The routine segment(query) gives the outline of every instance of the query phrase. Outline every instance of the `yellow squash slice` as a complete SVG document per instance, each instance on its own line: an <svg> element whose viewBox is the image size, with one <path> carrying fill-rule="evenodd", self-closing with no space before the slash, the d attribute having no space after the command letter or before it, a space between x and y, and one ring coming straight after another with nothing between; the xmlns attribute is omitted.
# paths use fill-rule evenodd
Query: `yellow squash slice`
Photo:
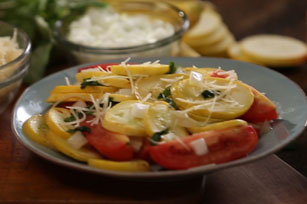
<svg viewBox="0 0 307 204"><path fill-rule="evenodd" d="M241 43L234 43L236 44L232 44L229 48L228 46L227 52L230 58L231 57L233 59L241 61L243 61L247 62L261 65L261 63L243 54L241 50Z"/></svg>
<svg viewBox="0 0 307 204"><path fill-rule="evenodd" d="M78 85L64 86L66 85L59 85L61 86L57 86L51 91L51 95L53 93L100 93L113 92L117 90L117 88L104 86L87 86L83 89Z"/></svg>
<svg viewBox="0 0 307 204"><path fill-rule="evenodd" d="M168 87L172 84L188 77L188 75L182 74L172 74L170 75L150 76L151 77L144 78L136 82L136 91L139 95L141 99L145 98L150 92L151 95L151 99L150 97L149 101L156 101L159 95Z"/></svg>
<svg viewBox="0 0 307 204"><path fill-rule="evenodd" d="M71 112L67 109L61 108L52 108L46 113L45 117L46 123L51 131L52 131L60 137L67 139L68 138L72 135L71 133L67 132L69 129L73 129L75 128L71 125L65 124L64 119L68 117L70 117Z"/></svg>
<svg viewBox="0 0 307 204"><path fill-rule="evenodd" d="M177 50L174 51L175 54L171 56L175 56L179 55L177 56L190 57L200 57L201 55L189 45L182 41L181 40L179 47L179 51L177 47L175 47L173 48ZM176 52L177 51L179 52Z"/></svg>
<svg viewBox="0 0 307 204"><path fill-rule="evenodd" d="M220 122L212 123L206 125L202 127L198 127L188 128L189 131L193 133L197 133L205 131L213 130L217 130L229 128L237 126L245 125L249 124L246 121L238 119L234 119L232 120L224 121Z"/></svg>
<svg viewBox="0 0 307 204"><path fill-rule="evenodd" d="M268 66L279 67L290 66L294 66L302 64L306 62L307 50L306 43L303 42L294 38L278 35L274 35L265 34L261 35L256 35L248 37L242 40L241 45L241 50L243 54L256 61Z"/></svg>
<svg viewBox="0 0 307 204"><path fill-rule="evenodd" d="M249 109L253 102L254 96L248 86L236 80L229 80L220 78L210 77L206 77L198 84L190 84L190 80L186 79L178 82L172 85L171 90L172 97L173 99L180 109L186 109L190 108L190 113L197 115L204 116L208 116L217 119L232 119L238 117L243 114Z"/></svg>
<svg viewBox="0 0 307 204"><path fill-rule="evenodd" d="M51 93L46 101L46 102L50 103L54 103L59 101L68 102L73 102L80 101L80 100L89 102L92 101L91 96L95 99L97 99L101 98L104 94L105 93Z"/></svg>
<svg viewBox="0 0 307 204"><path fill-rule="evenodd" d="M230 33L227 27L222 23L221 24L215 31L215 32L209 34L209 35L202 39L197 42L198 41L189 41L190 45L191 46L195 49L196 48L209 46L213 44L217 43L223 40L229 36L230 34Z"/></svg>
<svg viewBox="0 0 307 204"><path fill-rule="evenodd" d="M119 89L114 87L100 86L88 86L83 89L78 85L68 86L60 85L62 86L57 86L51 91L49 96L47 100L46 99L47 102L68 101L79 101L77 100L91 101L91 99L90 95L91 95L95 98L99 98L103 96L104 93L112 93L118 90Z"/></svg>
<svg viewBox="0 0 307 204"><path fill-rule="evenodd" d="M76 74L76 80L81 83L85 80L88 79L97 79L98 82L104 85L109 86L120 88L130 88L130 83L128 79L126 77L122 76L117 76L110 73L98 71L88 71L84 72L80 72Z"/></svg>
<svg viewBox="0 0 307 204"><path fill-rule="evenodd" d="M132 100L136 99L135 96L136 95L127 95L112 93L108 96L111 98L112 98L112 100L116 102L120 102L128 100Z"/></svg>
<svg viewBox="0 0 307 204"><path fill-rule="evenodd" d="M112 73L118 75L122 75L127 76L130 74L132 75L130 76L141 75L161 75L166 73L169 72L170 68L169 65L163 64L131 64L133 65L126 64L128 65L112 65L111 68ZM128 73L127 71L128 69Z"/></svg>
<svg viewBox="0 0 307 204"><path fill-rule="evenodd" d="M184 136L188 135L188 133L184 127L179 126L176 124L174 124L174 119L171 111L173 110L168 103L162 101L159 101L152 103L149 107L146 113L144 120L145 129L148 135L152 136L154 134L165 130L168 129L168 132L174 133L177 136Z"/></svg>
<svg viewBox="0 0 307 204"><path fill-rule="evenodd" d="M145 172L150 171L150 167L149 163L143 160L122 161L114 161L99 159L90 159L89 158L88 163L90 166L102 169L117 171L132 172Z"/></svg>
<svg viewBox="0 0 307 204"><path fill-rule="evenodd" d="M189 30L183 38L184 42L188 44L194 45L200 42L207 37L213 33L215 33L222 24L222 20L220 15L217 13L213 11L203 11L200 16L200 18L196 24Z"/></svg>
<svg viewBox="0 0 307 204"><path fill-rule="evenodd" d="M104 119L102 122L102 126L107 129L111 131L120 133L131 136L147 136L146 132L144 128L144 118L135 117L132 113L133 108L134 104L138 103L142 103L140 101L136 100L127 100L115 105L110 110L109 109L105 115Z"/></svg>
<svg viewBox="0 0 307 204"><path fill-rule="evenodd" d="M234 37L230 34L223 39L223 40L216 42L216 43L201 47L195 48L196 51L203 55L214 56L218 55L218 56L222 55L226 55L227 54L227 50L231 45L235 43L235 41Z"/></svg>
<svg viewBox="0 0 307 204"><path fill-rule="evenodd" d="M36 142L37 142L47 147L53 148L49 141L47 137L47 133L49 130L49 129L45 121L45 119L43 115L34 115L26 121L23 126L23 130L27 136Z"/></svg>
<svg viewBox="0 0 307 204"><path fill-rule="evenodd" d="M52 131L48 131L47 136L51 144L60 152L70 157L79 161L87 162L90 159L100 159L101 157L99 153L95 150L92 148L86 146L82 147L79 149L77 149L71 146L67 141L67 140L58 135Z"/></svg>

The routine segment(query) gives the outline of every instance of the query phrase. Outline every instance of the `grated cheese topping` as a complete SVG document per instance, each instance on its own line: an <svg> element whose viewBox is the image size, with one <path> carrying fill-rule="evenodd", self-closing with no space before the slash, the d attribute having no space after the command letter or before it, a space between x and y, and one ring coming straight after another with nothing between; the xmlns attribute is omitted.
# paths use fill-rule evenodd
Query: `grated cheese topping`
<svg viewBox="0 0 307 204"><path fill-rule="evenodd" d="M176 77L172 79L166 78L160 78L160 80L166 82L170 83L174 83L184 78L183 76L178 76L180 77Z"/></svg>
<svg viewBox="0 0 307 204"><path fill-rule="evenodd" d="M17 42L17 30L15 29L12 37L7 36L5 37L0 37L0 48L1 46L0 53L0 66L4 65L12 61L18 57L20 54L21 56L22 51L19 47L18 43Z"/></svg>
<svg viewBox="0 0 307 204"><path fill-rule="evenodd" d="M68 77L65 77L65 81L67 86L70 86L71 85L70 81Z"/></svg>

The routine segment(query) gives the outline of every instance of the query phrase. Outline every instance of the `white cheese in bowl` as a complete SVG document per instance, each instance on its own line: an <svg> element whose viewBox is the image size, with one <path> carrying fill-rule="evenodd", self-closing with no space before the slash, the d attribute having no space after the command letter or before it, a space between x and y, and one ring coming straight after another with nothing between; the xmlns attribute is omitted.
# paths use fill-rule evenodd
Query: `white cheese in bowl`
<svg viewBox="0 0 307 204"><path fill-rule="evenodd" d="M5 67L1 69L1 66L5 65L10 62L17 58L22 52L22 50L20 49L16 40L17 32L15 31L13 35L13 37L7 36L1 36L0 39L0 82L3 81L4 81L9 78L18 67L13 65L8 67Z"/></svg>
<svg viewBox="0 0 307 204"><path fill-rule="evenodd" d="M159 40L170 36L174 34L175 30L174 26L170 23L159 19L153 19L143 14L135 14L135 15L124 13L116 13L110 6L105 8L91 8L80 18L70 24L69 31L67 39L75 43L95 47L99 47L114 48L134 46L151 43L153 43Z"/></svg>

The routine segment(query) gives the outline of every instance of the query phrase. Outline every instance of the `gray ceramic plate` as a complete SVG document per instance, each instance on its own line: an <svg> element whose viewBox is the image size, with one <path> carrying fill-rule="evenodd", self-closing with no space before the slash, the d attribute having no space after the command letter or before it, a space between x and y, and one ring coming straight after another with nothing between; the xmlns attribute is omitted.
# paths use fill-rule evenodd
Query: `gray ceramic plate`
<svg viewBox="0 0 307 204"><path fill-rule="evenodd" d="M306 97L303 91L294 83L282 75L269 69L255 65L232 60L212 58L162 58L160 62L168 64L170 61L174 61L176 65L186 66L209 67L221 67L226 70L234 69L241 80L253 86L262 92L265 92L268 97L276 103L280 117L280 119L274 121L272 125L273 129L261 137L254 151L246 157L235 161L218 165L210 165L187 170L173 171L166 171L139 173L126 173L96 169L67 157L58 152L52 150L38 144L26 137L22 130L23 123L30 117L35 114L44 113L51 106L44 101L48 96L51 89L56 85L65 84L64 77L68 77L71 81L74 81L74 76L78 68L90 65L92 64L81 65L56 73L45 78L29 87L21 96L16 104L13 114L12 123L13 130L18 140L30 150L42 157L58 164L77 169L109 176L120 177L118 178L147 180L156 179L174 179L185 178L191 176L202 175L207 173L225 168L250 162L270 154L280 149L293 140L303 131L306 125L307 117L307 106ZM141 63L150 60L155 62L155 58L142 58L129 61L132 62ZM105 61L102 63L119 62L123 60Z"/></svg>

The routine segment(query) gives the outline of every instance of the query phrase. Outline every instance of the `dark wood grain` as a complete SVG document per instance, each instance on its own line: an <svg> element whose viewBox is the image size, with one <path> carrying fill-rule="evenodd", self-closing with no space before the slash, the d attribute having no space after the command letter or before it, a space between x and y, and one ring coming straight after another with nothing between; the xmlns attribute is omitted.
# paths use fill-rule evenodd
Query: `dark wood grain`
<svg viewBox="0 0 307 204"><path fill-rule="evenodd" d="M254 163L226 170L209 175L207 180L204 198L205 201L209 203L222 204L226 203L229 204L259 204L259 203L263 204L267 203L271 204L284 203L298 203L302 204L306 203L307 199L306 191L307 187L306 178L299 174L295 174L292 168L281 162L277 156L270 156Z"/></svg>
<svg viewBox="0 0 307 204"><path fill-rule="evenodd" d="M0 116L0 203L42 203L46 204L53 203L97 203L101 204L108 203L135 203L140 204L159 203L197 203L234 204L256 203L267 204L283 203L304 204L307 200L307 180L302 174L307 175L307 130L303 132L297 140L276 154L286 162L281 161L276 155L269 156L263 159L249 164L220 171L207 176L205 186L201 177L171 182L139 182L115 179L82 172L56 165L41 158L32 153L17 141L10 128L13 104ZM248 35L260 33L274 33L292 36L302 40L306 39L305 27L306 3L302 0L273 0L269 1L261 0L254 1L236 0L214 0L213 2L221 13L225 22L238 40ZM307 68L305 64L300 67L276 70L295 82L307 93ZM48 74L56 71L49 69ZM292 168L296 168L299 172Z"/></svg>

